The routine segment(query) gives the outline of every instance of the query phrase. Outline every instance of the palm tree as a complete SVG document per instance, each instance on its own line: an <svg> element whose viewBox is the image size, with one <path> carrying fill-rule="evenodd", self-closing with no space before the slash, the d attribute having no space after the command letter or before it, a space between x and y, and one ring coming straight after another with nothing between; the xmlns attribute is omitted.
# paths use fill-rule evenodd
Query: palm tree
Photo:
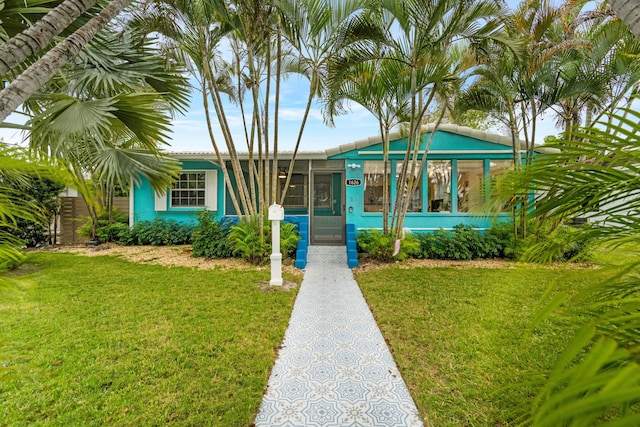
<svg viewBox="0 0 640 427"><path fill-rule="evenodd" d="M188 85L179 67L165 62L149 40L145 41L135 32L127 31L117 34L106 31L98 35L74 63L52 81L53 90L67 93L43 93L33 97L25 105L25 110L33 117L26 123L30 133L30 149L65 167L73 178L73 185L82 195L89 208L94 234L101 206L97 203L95 181L110 187L116 184L126 186L131 182L136 183L145 176L158 191L163 191L169 185L178 169L178 163L160 152L170 130L170 111L186 109Z"/></svg>
<svg viewBox="0 0 640 427"><path fill-rule="evenodd" d="M292 49L289 66L285 66L285 71L299 74L308 79L310 87L304 112L290 163L286 179L279 203L283 205L293 172L294 164L302 139L306 123L314 100L321 99L330 78L328 67L333 58L340 52L348 35L358 32L366 23L358 12L363 10L365 2L361 0L352 0L336 2L329 2L322 0L288 0L280 2L280 8L284 17L285 34L288 42Z"/></svg>
<svg viewBox="0 0 640 427"><path fill-rule="evenodd" d="M126 7L130 4L133 0L112 0L99 14L92 18L78 30L51 49L44 55L25 70L0 92L0 122L4 121L9 114L36 92L72 59L102 29Z"/></svg>
<svg viewBox="0 0 640 427"><path fill-rule="evenodd" d="M20 33L12 37L0 46L0 75L4 75L27 59L42 50L58 35L79 17L98 2L95 0L65 0L51 10L40 19Z"/></svg>
<svg viewBox="0 0 640 427"><path fill-rule="evenodd" d="M636 38L640 38L640 1L636 0L608 0L607 2L620 18L628 27L630 31L634 34Z"/></svg>
<svg viewBox="0 0 640 427"><path fill-rule="evenodd" d="M563 350L554 367L545 377L540 390L525 414L525 423L533 425L635 425L638 420L637 411L630 409L637 404L640 387L639 336L640 307L637 296L640 285L637 257L632 261L613 266L603 283L587 296L593 303L586 312L585 324ZM640 171L640 154L637 149L640 144L640 114L636 109L624 108L611 115L607 114L597 126L576 130L572 139L559 139L552 146L560 149L554 154L546 154L537 158L535 164L526 167L516 182L520 185L519 191L536 194L536 209L527 211L528 218L553 227L568 218L581 217L588 218L594 225L571 233L578 239L587 238L596 244L603 244L607 250L627 244L634 249L638 247L640 223L640 199L638 191ZM561 294L541 310L546 314L561 304L570 304L567 294ZM537 258L544 258L548 250L543 243L528 252Z"/></svg>
<svg viewBox="0 0 640 427"><path fill-rule="evenodd" d="M606 114L610 114L617 110L619 104L628 102L629 96L635 89L640 78L640 62L638 58L640 51L640 43L619 20L611 19L610 10L604 9L592 11L578 15L571 29L577 39L581 39L588 48L579 48L564 52L555 65L557 72L550 75L549 81L545 82L549 89L543 94L542 101L556 113L558 124L564 127L565 137L569 139L572 132L584 124L588 126Z"/></svg>
<svg viewBox="0 0 640 427"><path fill-rule="evenodd" d="M510 36L528 47L516 55L499 45L492 46L486 60L474 70L475 81L463 93L456 102L456 108L462 110L475 109L493 114L508 130L512 141L514 168L520 169L523 162L530 165L533 159L538 117L549 105L551 99L557 102L568 98L568 89L564 91L565 98L558 97L565 87L575 91L580 88L580 94L597 93L598 76L593 74L588 86L585 80L579 85L568 86L566 78L562 83L560 76L567 76L568 63L582 65L581 61L569 61L580 51L586 52L589 43L565 28L565 22L576 23L578 9L571 4L556 7L547 1L523 1L507 18L506 29ZM519 222L514 216L514 236L526 237L526 222L522 216ZM528 194L513 194L509 205L514 208L519 204L527 207ZM522 155L522 148L526 154Z"/></svg>
<svg viewBox="0 0 640 427"><path fill-rule="evenodd" d="M153 23L151 28L162 30L176 42L176 46L190 57L193 72L199 82L212 144L223 172L232 203L241 219L264 211L265 206L276 202L277 184L279 99L281 79L288 73L298 73L310 79L310 90L291 165L299 148L307 118L313 101L323 91L327 60L339 49L339 28L347 22L356 23L361 1L333 2L305 0L301 1L265 2L246 1L209 3L170 1L150 5L146 14L142 14L141 22ZM244 136L232 135L222 99L222 95L229 96L240 108L244 126ZM244 174L236 152L243 136L249 153L248 172ZM181 24L177 29L161 21L167 9L171 9ZM217 142L213 130L215 124L221 129L224 141ZM231 62L220 53L222 47L231 50ZM222 158L221 147L225 147L230 157L228 162ZM286 194L280 193L280 202L284 201ZM230 174L237 184L234 189ZM292 170L287 174L290 180Z"/></svg>
<svg viewBox="0 0 640 427"><path fill-rule="evenodd" d="M52 177L56 175L54 168L39 163L30 158L28 154L24 149L17 147L12 147L0 142L0 273L16 266L25 258L20 249L23 243L11 232L18 227L18 220L24 220L45 223L47 218L42 208L35 201L28 198L13 186L9 185L8 181L18 182L23 179L26 184L29 176ZM6 279L0 276L0 282Z"/></svg>
<svg viewBox="0 0 640 427"><path fill-rule="evenodd" d="M343 75L339 81L331 81L325 100L324 112L327 121L331 122L336 115L343 113L342 104L349 101L355 102L368 110L378 121L383 151L383 191L382 206L383 234L389 234L389 210L390 206L389 177L389 137L391 130L406 119L408 115L408 96L410 88L406 86L406 80L398 80L397 76L402 72L402 66L399 62L390 60L381 60L374 62L362 62L351 67L348 75Z"/></svg>
<svg viewBox="0 0 640 427"><path fill-rule="evenodd" d="M397 83L409 88L406 100L409 107L407 146L398 182L398 194L393 210L391 226L391 234L397 238L401 235L405 217L409 206L408 199L418 186L430 142L423 150L421 130L422 120L438 99L437 94L441 94L440 99L447 99L450 83L462 77L461 63L451 62L456 56L451 53L459 44L467 42L471 48L485 47L492 42L499 41L509 44L508 40L501 38L501 17L504 12L496 2L486 1L461 2L450 0L431 2L412 0L397 1L383 0L378 3L381 7L371 12L378 18L381 30L387 33L385 49L382 53L376 45L365 41L353 44L344 50L342 58L333 62L332 71L337 82L350 73L349 69L363 62L377 61L382 57L403 65L403 71L397 74ZM396 90L394 85L387 90ZM432 134L437 131L437 125Z"/></svg>

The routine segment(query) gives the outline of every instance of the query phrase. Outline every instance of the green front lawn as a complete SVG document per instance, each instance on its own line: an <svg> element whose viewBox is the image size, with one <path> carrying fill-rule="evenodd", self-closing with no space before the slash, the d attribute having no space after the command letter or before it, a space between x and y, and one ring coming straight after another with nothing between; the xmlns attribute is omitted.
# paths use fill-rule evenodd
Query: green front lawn
<svg viewBox="0 0 640 427"><path fill-rule="evenodd" d="M3 416L0 425L46 424L53 425L157 425L167 423L194 425L248 426L255 416L293 305L295 292L262 292L258 284L269 280L269 271L213 271L134 264L112 257L87 257L57 253L32 254L16 284L0 284L0 406ZM580 298L600 278L600 269L559 269L520 266L510 269L394 268L358 273L356 277L390 346L427 426L510 426L535 395L540 374L548 370L578 324L583 321ZM572 302L534 329L529 328L542 295L551 283L575 296Z"/></svg>
<svg viewBox="0 0 640 427"><path fill-rule="evenodd" d="M269 271L209 271L135 264L111 257L87 257L56 253L38 253L30 256L25 269L31 273L20 277L18 283L0 285L0 401L1 425L22 425L30 423L57 425L157 425L168 423L188 425L249 426L256 414L268 376L289 319L296 291L262 292L258 283L269 280Z"/></svg>
<svg viewBox="0 0 640 427"><path fill-rule="evenodd" d="M380 327L392 350L394 357L427 426L503 426L516 424L515 418L527 408L537 389L535 383L553 363L579 323L585 320L580 309L581 294L598 280L600 270L586 269L572 269L566 270L520 266L513 269L393 268L357 274L357 279ZM557 291L568 291L575 300L533 330L530 323L537 312L540 299L549 285L557 282Z"/></svg>

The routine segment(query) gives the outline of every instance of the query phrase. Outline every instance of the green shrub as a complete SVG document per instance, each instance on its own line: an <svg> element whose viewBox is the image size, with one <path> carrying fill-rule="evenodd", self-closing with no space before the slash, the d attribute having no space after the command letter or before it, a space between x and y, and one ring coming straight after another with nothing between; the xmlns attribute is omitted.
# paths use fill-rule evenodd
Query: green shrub
<svg viewBox="0 0 640 427"><path fill-rule="evenodd" d="M270 232L270 228L267 222L264 223L264 232L262 236L260 234L260 224L258 216L252 216L247 220L231 227L231 231L229 237L232 243L234 254L254 264L260 265L265 263L269 258L271 250L270 239L266 238Z"/></svg>
<svg viewBox="0 0 640 427"><path fill-rule="evenodd" d="M193 231L192 237L193 243L192 257L227 258L232 257L233 254L232 245L229 239L229 235L231 230L229 224L223 224L215 220L212 213L207 211L203 211L198 218L198 224Z"/></svg>
<svg viewBox="0 0 640 427"><path fill-rule="evenodd" d="M549 263L554 262L575 262L588 260L591 255L591 240L585 226L580 228L576 228L564 225L560 225L554 229L550 230L544 226L526 239L525 243L527 246L520 259L527 262Z"/></svg>
<svg viewBox="0 0 640 427"><path fill-rule="evenodd" d="M122 225L128 226L129 219L127 215L117 210L112 210L111 219L109 219L109 214L106 212L98 216L98 223L96 229L96 239L101 243L114 242L121 243L117 236L120 232L120 235L124 229ZM91 234L91 217L85 217L85 223L77 229L78 234L89 238Z"/></svg>
<svg viewBox="0 0 640 427"><path fill-rule="evenodd" d="M280 241L281 251L284 257L292 257L295 253L300 238L296 224L286 222L282 222L280 230Z"/></svg>
<svg viewBox="0 0 640 427"><path fill-rule="evenodd" d="M231 227L229 238L232 244L234 254L254 264L261 265L269 261L272 249L271 242L271 229L270 222L265 220L262 239L260 233L259 216L254 216L245 221ZM295 223L281 223L280 238L281 251L285 257L293 255L300 239Z"/></svg>
<svg viewBox="0 0 640 427"><path fill-rule="evenodd" d="M153 245L155 246L188 244L192 243L192 234L194 227L192 224L181 224L174 220L166 220L162 218L156 218L151 221L141 221L135 224L131 229L130 235L125 241L120 242L129 245Z"/></svg>
<svg viewBox="0 0 640 427"><path fill-rule="evenodd" d="M516 240L513 236L513 226L509 223L501 223L485 231L484 235L487 242L492 248L493 253L492 257L497 258L514 259L518 259L523 251L524 245L521 239Z"/></svg>
<svg viewBox="0 0 640 427"><path fill-rule="evenodd" d="M419 241L409 233L401 240L399 253L394 257L396 239L393 239L391 235L384 234L376 230L369 230L358 233L356 240L359 251L367 253L373 259L386 262L394 260L403 260L410 256L414 256L418 253L420 248Z"/></svg>
<svg viewBox="0 0 640 427"><path fill-rule="evenodd" d="M96 237L100 243L104 243L109 242L122 243L128 241L130 238L131 231L128 225L129 224L117 222L119 223L114 223L105 225L100 227L96 230Z"/></svg>
<svg viewBox="0 0 640 427"><path fill-rule="evenodd" d="M490 229L484 232L474 229L470 226L461 224L454 227L453 231L437 230L433 233L421 233L416 235L420 245L419 258L433 259L466 260L485 258L511 258L515 252L513 248L513 239L508 229L502 226Z"/></svg>

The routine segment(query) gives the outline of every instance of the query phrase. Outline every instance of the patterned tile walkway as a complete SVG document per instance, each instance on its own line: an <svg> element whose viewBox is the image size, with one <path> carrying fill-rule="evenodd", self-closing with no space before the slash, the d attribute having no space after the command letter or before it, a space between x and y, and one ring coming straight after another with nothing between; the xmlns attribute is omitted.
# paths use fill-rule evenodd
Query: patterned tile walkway
<svg viewBox="0 0 640 427"><path fill-rule="evenodd" d="M309 260L280 353L274 367L255 423L256 427L374 426L378 427L395 426L422 426L417 410L359 288L346 264L346 259L332 253L330 248L324 247L325 254L309 253Z"/></svg>

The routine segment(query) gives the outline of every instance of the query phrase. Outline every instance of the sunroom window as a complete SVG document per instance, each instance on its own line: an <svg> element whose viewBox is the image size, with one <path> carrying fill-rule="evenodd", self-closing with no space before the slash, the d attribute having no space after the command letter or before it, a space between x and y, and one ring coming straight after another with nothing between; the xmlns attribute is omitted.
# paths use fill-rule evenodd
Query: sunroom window
<svg viewBox="0 0 640 427"><path fill-rule="evenodd" d="M458 198L458 212L479 212L482 210L483 194L484 160L457 160L457 167L458 178L457 182L458 186L457 190Z"/></svg>
<svg viewBox="0 0 640 427"><path fill-rule="evenodd" d="M408 207L407 212L422 212L422 184L420 179L409 197ZM397 192L396 197L401 197L402 195L406 195L407 192L408 182L403 185L400 185L400 177L402 169L403 162L399 160L396 164L396 172ZM416 169L415 174L417 178L418 172Z"/></svg>
<svg viewBox="0 0 640 427"><path fill-rule="evenodd" d="M365 181L364 186L364 212L382 212L383 208L383 191L384 161L364 161L364 175ZM387 179L390 175L388 169L387 171Z"/></svg>
<svg viewBox="0 0 640 427"><path fill-rule="evenodd" d="M427 162L428 188L428 206L429 212L451 212L451 160L431 160Z"/></svg>
<svg viewBox="0 0 640 427"><path fill-rule="evenodd" d="M513 160L490 160L490 174L491 192L498 192L502 191L500 183L499 176L513 169L514 165ZM506 212L510 210L510 206L504 205L499 208L499 211Z"/></svg>

